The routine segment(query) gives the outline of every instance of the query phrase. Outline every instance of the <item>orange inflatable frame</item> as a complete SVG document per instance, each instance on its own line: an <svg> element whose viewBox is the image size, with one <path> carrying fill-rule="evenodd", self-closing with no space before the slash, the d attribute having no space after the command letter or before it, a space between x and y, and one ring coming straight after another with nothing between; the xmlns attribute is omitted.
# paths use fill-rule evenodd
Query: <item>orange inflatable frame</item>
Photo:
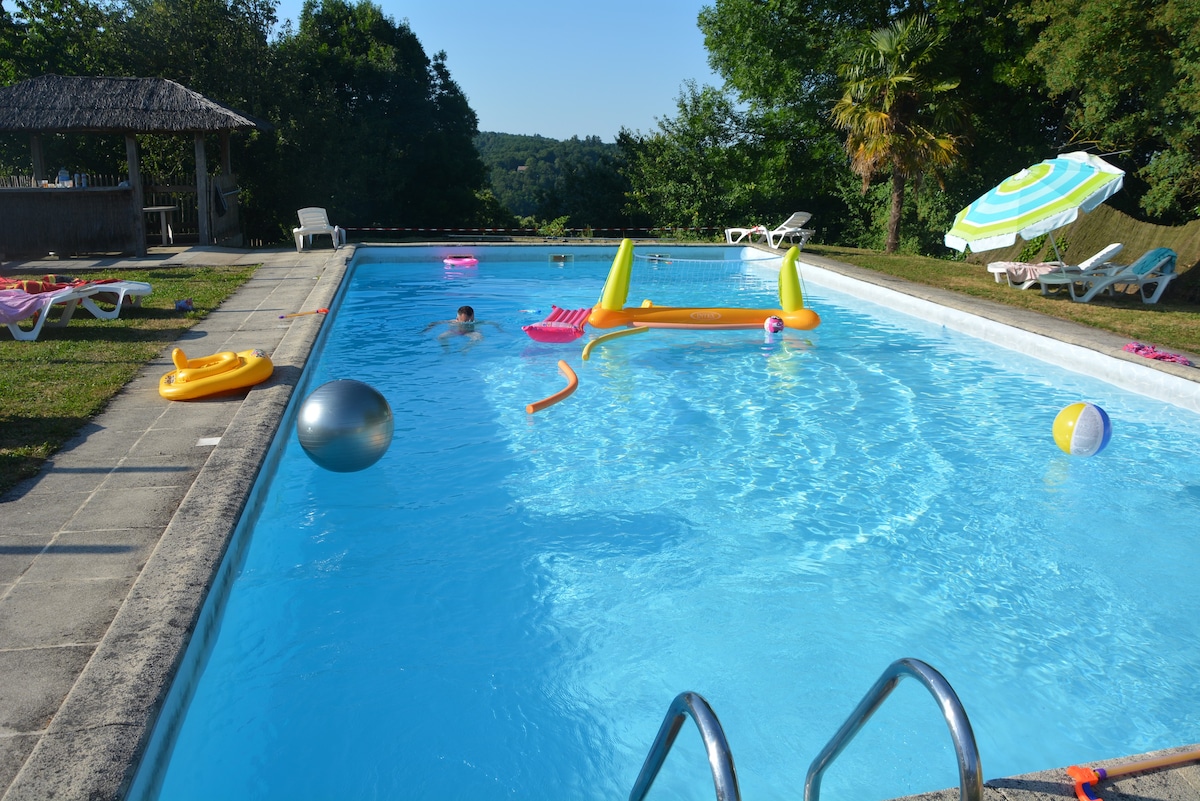
<svg viewBox="0 0 1200 801"><path fill-rule="evenodd" d="M810 330L820 325L819 315L804 306L796 264L799 248L794 246L785 253L779 275L780 309L764 309L655 306L648 301L640 307L626 307L633 256L633 240L624 239L611 267L599 302L592 309L588 322L599 329L621 326L696 329L742 329L761 328L769 317L779 317L788 328Z"/></svg>

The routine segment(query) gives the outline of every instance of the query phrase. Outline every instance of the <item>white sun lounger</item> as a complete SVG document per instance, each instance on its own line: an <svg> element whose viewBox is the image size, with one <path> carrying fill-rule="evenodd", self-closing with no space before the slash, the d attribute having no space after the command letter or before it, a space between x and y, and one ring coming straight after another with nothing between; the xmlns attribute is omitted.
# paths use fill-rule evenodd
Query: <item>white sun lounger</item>
<svg viewBox="0 0 1200 801"><path fill-rule="evenodd" d="M767 232L767 242L773 248L779 248L785 238L797 245L801 250L811 237L816 234L815 230L802 227L811 219L811 213L805 212L796 212L776 228Z"/></svg>
<svg viewBox="0 0 1200 801"><path fill-rule="evenodd" d="M764 226L758 225L746 228L725 228L726 243L731 244L736 244L746 240L753 241L754 236L762 236L771 248L779 248L785 238L798 244L801 250L816 231L802 227L811 219L811 213L805 212L796 212L774 229L768 229Z"/></svg>
<svg viewBox="0 0 1200 801"><path fill-rule="evenodd" d="M67 326L80 302L99 291L95 285L84 285L65 289L31 295L20 290L0 290L0 321L7 326L14 339L24 341L35 341L47 323L52 305L62 305L61 315L49 325L57 327ZM20 327L17 322L34 317L33 327L27 330Z"/></svg>
<svg viewBox="0 0 1200 801"><path fill-rule="evenodd" d="M1156 248L1149 251L1130 265L1118 268L1105 274L1085 274L1078 280L1082 294L1077 293L1075 283L1067 284L1073 301L1087 303L1102 293L1113 291L1114 287L1121 286L1126 288L1137 287L1144 304L1156 304L1167 286L1176 276L1175 270L1177 255L1173 250L1166 248ZM1152 285L1156 288L1147 295L1147 287Z"/></svg>
<svg viewBox="0 0 1200 801"><path fill-rule="evenodd" d="M143 298L151 293L152 287L150 283L135 281L114 281L116 282L88 284L96 289L95 295L81 298L81 305L94 316L101 319L116 319L128 298L131 307L139 307ZM115 304L113 309L106 310L97 305L96 299L101 299L105 302L111 302Z"/></svg>
<svg viewBox="0 0 1200 801"><path fill-rule="evenodd" d="M993 262L988 265L988 271L994 275L998 284L1002 276L1006 277L1009 286L1025 290L1041 282L1041 277L1049 274L1053 274L1042 287L1042 292L1046 295L1046 284L1055 284L1055 276L1077 275L1106 267L1109 263L1123 248L1122 243L1112 243L1077 265L1066 265L1058 261L1037 263L1015 262ZM1065 280L1058 282L1065 285Z"/></svg>
<svg viewBox="0 0 1200 801"><path fill-rule="evenodd" d="M758 225L746 228L729 228L725 229L726 241L729 244L736 244L748 239L752 242L754 236L762 236L765 238L767 231L766 227L761 225Z"/></svg>

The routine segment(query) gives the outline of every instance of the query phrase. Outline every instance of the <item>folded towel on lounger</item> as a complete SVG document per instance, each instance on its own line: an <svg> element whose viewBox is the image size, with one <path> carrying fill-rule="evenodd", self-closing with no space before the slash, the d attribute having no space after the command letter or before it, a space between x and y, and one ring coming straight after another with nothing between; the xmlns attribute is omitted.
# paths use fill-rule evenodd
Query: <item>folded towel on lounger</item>
<svg viewBox="0 0 1200 801"><path fill-rule="evenodd" d="M17 289L0 290L0 324L14 323L32 316L47 306L53 297L53 293L43 293L33 294Z"/></svg>

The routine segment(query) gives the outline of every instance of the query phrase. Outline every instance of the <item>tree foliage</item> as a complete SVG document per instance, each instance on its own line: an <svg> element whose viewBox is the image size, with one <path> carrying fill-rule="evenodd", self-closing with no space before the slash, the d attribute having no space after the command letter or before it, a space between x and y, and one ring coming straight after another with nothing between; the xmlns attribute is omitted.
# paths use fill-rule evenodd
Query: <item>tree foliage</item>
<svg viewBox="0 0 1200 801"><path fill-rule="evenodd" d="M282 36L276 45L281 73L290 79L281 82L276 99L268 107L268 117L275 121L272 186L278 187L285 208L318 204L362 226L428 226L472 222L480 207L476 192L484 187L484 168L472 145L478 120L450 75L442 52L429 59L407 23L396 23L369 1L305 0L296 33Z"/></svg>
<svg viewBox="0 0 1200 801"><path fill-rule="evenodd" d="M0 75L8 81L17 81L49 73L72 75L79 74L100 74L110 67L114 49L110 35L120 21L120 13L111 7L86 0L16 0L12 13L0 6L0 40L5 46L0 51Z"/></svg>
<svg viewBox="0 0 1200 801"><path fill-rule="evenodd" d="M891 198L885 251L894 253L899 245L899 231L907 182L931 172L938 176L953 164L959 152L959 137L953 132L960 127L961 114L954 100L945 96L958 87L958 79L945 79L936 74L936 60L944 35L931 28L927 17L919 14L876 30L862 40L839 67L844 95L834 105L831 116L835 125L847 133L845 146L852 171L862 178L864 194L876 172L891 172Z"/></svg>
<svg viewBox="0 0 1200 801"><path fill-rule="evenodd" d="M627 157L626 176L631 180L630 206L645 213L662 226L702 228L720 226L737 209L748 206L755 190L754 183L743 178L758 147L748 136L742 113L734 108L728 97L710 87L700 88L694 83L687 83L678 99L678 117L660 121L658 134L642 135L622 128L617 141Z"/></svg>
<svg viewBox="0 0 1200 801"><path fill-rule="evenodd" d="M625 196L630 186L621 173L622 155L616 144L603 143L598 137L573 138L561 141L545 137L486 132L476 136L475 145L490 172L491 186L497 198L515 215L543 220L567 219L567 226L615 229L637 225L639 221L624 210Z"/></svg>
<svg viewBox="0 0 1200 801"><path fill-rule="evenodd" d="M1193 0L1104 0L1033 0L1016 15L1030 29L1039 33L1027 56L1030 63L1040 69L1048 93L1064 104L1069 142L1106 151L1128 151L1124 159L1148 185L1141 201L1142 210L1165 222L1200 218L1200 63L1200 5Z"/></svg>
<svg viewBox="0 0 1200 801"><path fill-rule="evenodd" d="M660 120L656 131L644 135L623 129L617 139L626 157L625 173L631 184L629 208L649 216L656 226L694 228L718 231L733 224L764 223L776 224L794 211L834 204L832 188L837 176L837 144L826 125L813 125L784 109L742 109L728 91L686 83L677 99L677 117ZM829 215L822 225L828 226L835 215Z"/></svg>

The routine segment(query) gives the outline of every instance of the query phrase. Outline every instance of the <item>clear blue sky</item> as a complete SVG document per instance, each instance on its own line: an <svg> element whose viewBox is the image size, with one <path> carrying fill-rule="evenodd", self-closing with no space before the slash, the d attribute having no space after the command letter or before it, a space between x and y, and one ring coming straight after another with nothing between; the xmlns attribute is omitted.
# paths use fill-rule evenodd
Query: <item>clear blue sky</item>
<svg viewBox="0 0 1200 801"><path fill-rule="evenodd" d="M676 100L683 82L691 78L701 85L721 83L707 66L707 54L695 19L706 0L525 0L515 3L498 0L373 0L396 22L406 20L429 56L445 50L449 70L479 118L479 130L518 134L537 134L557 139L594 135L610 143L622 127L647 133L657 129L656 120L676 116ZM302 0L282 0L277 10L279 20L298 18Z"/></svg>

